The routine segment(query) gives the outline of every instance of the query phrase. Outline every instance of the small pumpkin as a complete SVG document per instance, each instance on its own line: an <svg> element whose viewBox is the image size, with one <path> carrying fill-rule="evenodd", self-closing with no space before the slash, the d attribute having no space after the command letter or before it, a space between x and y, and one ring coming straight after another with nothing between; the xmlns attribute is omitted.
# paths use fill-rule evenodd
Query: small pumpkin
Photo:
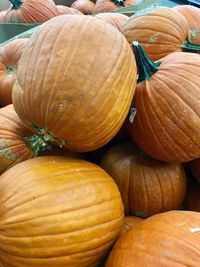
<svg viewBox="0 0 200 267"><path fill-rule="evenodd" d="M42 266L49 267L77 267L75 266L88 267L97 266L120 234L123 223L123 207L121 197L116 185L110 176L99 167L86 161L64 157L41 157L28 160L13 167L1 176L0 183L0 204L1 208L0 217L0 262L5 267L24 267L31 266L38 267Z"/></svg>
<svg viewBox="0 0 200 267"><path fill-rule="evenodd" d="M121 33L122 29L122 28L124 24L125 24L128 19L128 16L124 15L125 14L111 13L100 13L95 16L95 17L105 21L110 24L117 28Z"/></svg>
<svg viewBox="0 0 200 267"><path fill-rule="evenodd" d="M32 35L20 61L17 73L17 78L13 90L13 101L15 110L20 117L47 140L72 151L85 152L94 150L108 143L121 127L128 113L134 92L136 83L137 70L134 56L126 40L120 32L109 24L91 16L68 15L55 17L41 26L36 34Z"/></svg>
<svg viewBox="0 0 200 267"><path fill-rule="evenodd" d="M85 15L89 15L94 13L95 5L92 1L88 0L77 0L70 6L73 8L78 10Z"/></svg>
<svg viewBox="0 0 200 267"><path fill-rule="evenodd" d="M138 224L144 221L143 219L135 216L125 216L124 219L124 223L123 228L121 234L125 234L127 232L131 230Z"/></svg>
<svg viewBox="0 0 200 267"><path fill-rule="evenodd" d="M200 52L200 45L192 45L187 39L189 28L188 24L185 18L173 9L165 7L159 7L144 13L136 15L130 17L126 24L123 26L122 32L126 38L130 45L131 45L133 41L138 41L142 46L148 55L152 60L158 60L173 52L183 51L189 51Z"/></svg>
<svg viewBox="0 0 200 267"><path fill-rule="evenodd" d="M187 191L184 202L185 206L186 209L189 210L193 211L200 212L200 184L196 182L192 182L194 183L189 183L188 186Z"/></svg>
<svg viewBox="0 0 200 267"><path fill-rule="evenodd" d="M145 266L152 267L158 266L167 267L184 267L188 266L193 267L199 267L200 259L200 249L199 245L200 235L200 227L199 229L200 216L200 212L184 211L172 211L156 215L155 215L137 225L129 232L121 236L114 246L111 252L105 267L141 267Z"/></svg>
<svg viewBox="0 0 200 267"><path fill-rule="evenodd" d="M161 162L151 158L129 142L124 142L110 148L104 156L101 162L101 166L115 181L121 193L126 215L133 215L144 218L148 217L157 213L163 212L179 208L184 198L186 190L186 178L184 170L182 166L178 164L170 164Z"/></svg>
<svg viewBox="0 0 200 267"><path fill-rule="evenodd" d="M200 9L197 7L190 5L178 5L172 8L174 10L181 14L187 20L189 27L189 33L188 31L189 40L193 43L200 44Z"/></svg>
<svg viewBox="0 0 200 267"><path fill-rule="evenodd" d="M14 40L7 44L1 47L0 48L0 104L3 106L7 105L12 103L12 90L15 79L14 74L17 68L19 60L25 47L27 44L29 39L27 38L23 38L25 39L18 39Z"/></svg>
<svg viewBox="0 0 200 267"><path fill-rule="evenodd" d="M58 13L59 15L72 14L80 14L78 15L82 14L80 11L74 8L67 7L62 5L57 5L56 8L57 6Z"/></svg>
<svg viewBox="0 0 200 267"><path fill-rule="evenodd" d="M122 8L128 6L132 6L137 5L137 1L135 0L97 0L96 3L95 13L108 12Z"/></svg>
<svg viewBox="0 0 200 267"><path fill-rule="evenodd" d="M4 23L5 22L5 18L7 11L0 11L0 23Z"/></svg>
<svg viewBox="0 0 200 267"><path fill-rule="evenodd" d="M58 15L58 12L55 4L53 0L24 0L26 1L20 0L9 0L12 4L8 11L6 15L6 22L14 22L33 23L44 22Z"/></svg>
<svg viewBox="0 0 200 267"><path fill-rule="evenodd" d="M135 41L133 45L138 65L139 73L139 77L133 101L133 110L137 110L133 123L130 117L128 124L129 132L134 141L147 153L158 160L175 163L180 163L187 162L200 157L200 86L199 88L200 80L199 70L200 68L200 55L193 53L189 53L175 52L167 56L160 61L154 62L148 58L142 47Z"/></svg>
<svg viewBox="0 0 200 267"><path fill-rule="evenodd" d="M193 160L193 161L189 163L190 171L191 169L192 173L198 182L200 182L200 158L199 158L195 160Z"/></svg>

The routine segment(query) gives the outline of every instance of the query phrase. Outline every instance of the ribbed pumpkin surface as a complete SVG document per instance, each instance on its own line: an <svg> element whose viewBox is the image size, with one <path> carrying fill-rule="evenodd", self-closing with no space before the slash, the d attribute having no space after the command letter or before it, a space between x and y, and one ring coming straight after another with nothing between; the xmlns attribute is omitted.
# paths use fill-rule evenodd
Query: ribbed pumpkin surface
<svg viewBox="0 0 200 267"><path fill-rule="evenodd" d="M173 52L177 51L181 51L181 47L184 43L186 39L188 32L188 28L187 21L179 14L173 10L169 8L165 7L159 7L146 13L132 16L123 27L122 32L127 39L130 44L134 41L139 41L149 56L153 60L157 60Z"/></svg>
<svg viewBox="0 0 200 267"><path fill-rule="evenodd" d="M59 16L45 23L34 36L31 37L29 45L23 54L22 60L20 62L17 74L17 81L14 86L13 99L14 106L16 111L21 118L34 127L49 140L55 140L59 143L64 145L71 150L80 151L90 151L102 146L110 140L119 130L125 119L130 107L135 88L136 78L136 66L133 54L126 40L119 31L107 23L95 18L87 16L78 16L69 15L67 16Z"/></svg>
<svg viewBox="0 0 200 267"><path fill-rule="evenodd" d="M1 176L0 183L0 262L5 267L87 267L96 266L120 233L123 222L123 208L121 198L117 187L111 178L100 168L95 165L85 161L62 157L39 157L16 165Z"/></svg>
<svg viewBox="0 0 200 267"><path fill-rule="evenodd" d="M95 17L100 19L114 26L115 27L121 32L124 24L127 22L128 18L129 17L123 14L113 13L100 13L95 16Z"/></svg>
<svg viewBox="0 0 200 267"><path fill-rule="evenodd" d="M200 213L196 212L182 211L173 211L153 216L139 224L132 230L125 234L118 240L113 249L105 266L108 267L142 267L146 266L151 267L199 267L200 263L200 249L199 245L200 235Z"/></svg>
<svg viewBox="0 0 200 267"><path fill-rule="evenodd" d="M169 164L158 161L145 154L141 151L136 149L130 142L117 145L111 148L104 156L102 160L101 165L111 177L113 177L119 188L122 197L126 215L134 215L140 217L148 217L154 214L179 208L184 198L186 190L186 178L184 170L180 164Z"/></svg>

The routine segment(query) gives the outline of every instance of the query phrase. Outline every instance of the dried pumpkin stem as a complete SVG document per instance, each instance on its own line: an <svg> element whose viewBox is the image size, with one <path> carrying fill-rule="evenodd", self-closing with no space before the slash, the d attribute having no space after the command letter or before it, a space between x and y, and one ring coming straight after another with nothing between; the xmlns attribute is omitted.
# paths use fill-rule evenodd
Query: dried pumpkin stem
<svg viewBox="0 0 200 267"><path fill-rule="evenodd" d="M157 61L157 62L152 61L148 56L140 44L136 41L132 42L132 44L135 56L138 69L139 73L138 82L146 80L150 80L149 79L155 72L157 72L159 65L160 67L161 62Z"/></svg>
<svg viewBox="0 0 200 267"><path fill-rule="evenodd" d="M111 0L113 1L115 5L125 7L124 0Z"/></svg>
<svg viewBox="0 0 200 267"><path fill-rule="evenodd" d="M13 5L13 9L19 9L23 2L24 1L18 0L9 0L12 5Z"/></svg>
<svg viewBox="0 0 200 267"><path fill-rule="evenodd" d="M200 53L200 44L197 44L191 43L187 38L184 44L183 44L181 48L183 49L183 51L187 52Z"/></svg>
<svg viewBox="0 0 200 267"><path fill-rule="evenodd" d="M44 139L36 135L31 135L33 136L24 137L24 139L28 146L33 150L35 157L39 156L42 152L47 150L51 150L52 146L47 142L43 140Z"/></svg>

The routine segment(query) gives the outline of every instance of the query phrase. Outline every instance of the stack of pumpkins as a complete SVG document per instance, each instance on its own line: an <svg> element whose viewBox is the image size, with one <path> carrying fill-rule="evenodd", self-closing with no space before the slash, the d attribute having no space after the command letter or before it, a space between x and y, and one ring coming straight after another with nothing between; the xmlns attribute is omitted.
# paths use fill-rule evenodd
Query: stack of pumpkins
<svg viewBox="0 0 200 267"><path fill-rule="evenodd" d="M183 6L172 9L160 7L141 15L135 15L129 18L122 28L122 32L97 17L78 15L57 16L44 23L30 39L16 40L0 48L0 123L0 236L0 267L91 267L95 266L116 267L141 267L146 266L179 267L199 267L200 263L200 191L198 182L200 180L200 17L198 8ZM199 20L193 19L197 13Z"/></svg>

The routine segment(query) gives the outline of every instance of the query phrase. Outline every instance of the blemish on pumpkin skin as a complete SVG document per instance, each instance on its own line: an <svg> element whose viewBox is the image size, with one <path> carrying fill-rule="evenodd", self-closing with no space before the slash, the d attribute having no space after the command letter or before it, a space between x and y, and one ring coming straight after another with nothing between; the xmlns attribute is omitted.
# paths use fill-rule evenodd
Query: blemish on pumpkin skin
<svg viewBox="0 0 200 267"><path fill-rule="evenodd" d="M60 105L59 103L59 111L62 112L65 110L66 105L70 103L72 100L71 98L67 99L64 99L61 103Z"/></svg>
<svg viewBox="0 0 200 267"><path fill-rule="evenodd" d="M152 44L156 43L157 40L160 34L161 33L157 32L155 33L149 38L148 43Z"/></svg>
<svg viewBox="0 0 200 267"><path fill-rule="evenodd" d="M197 38L200 34L200 30L196 28L191 28L189 29L190 35L192 40L196 40Z"/></svg>
<svg viewBox="0 0 200 267"><path fill-rule="evenodd" d="M8 149L7 146L6 142L2 139L0 141L0 157L6 158L6 159L10 161L14 161L15 159L15 158L12 152L10 152L12 151Z"/></svg>
<svg viewBox="0 0 200 267"><path fill-rule="evenodd" d="M189 228L192 233L199 233L200 231L200 227L198 228Z"/></svg>

